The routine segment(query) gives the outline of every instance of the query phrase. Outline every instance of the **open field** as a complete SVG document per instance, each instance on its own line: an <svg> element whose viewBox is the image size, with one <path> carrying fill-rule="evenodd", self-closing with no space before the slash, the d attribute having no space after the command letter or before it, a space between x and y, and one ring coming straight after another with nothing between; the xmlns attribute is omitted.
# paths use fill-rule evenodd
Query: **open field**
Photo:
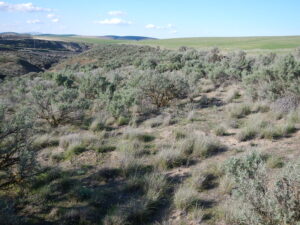
<svg viewBox="0 0 300 225"><path fill-rule="evenodd" d="M158 45L166 48L175 49L184 46L196 48L202 48L219 47L220 49L229 50L235 49L252 50L258 49L271 50L286 49L295 48L300 46L300 36L290 36L288 37L214 37L192 38L165 39L159 40L152 40L142 41L141 44Z"/></svg>
<svg viewBox="0 0 300 225"><path fill-rule="evenodd" d="M135 44L142 45L159 46L163 48L172 49L177 49L183 46L199 49L206 49L214 47L217 47L224 51L237 50L244 50L248 52L266 52L270 51L283 52L285 53L294 48L300 47L300 36L264 37L210 37L188 38L162 39L153 40L137 41L116 40L104 39L99 38L95 37L81 36L65 37L60 36L58 37L42 36L44 37L37 36L37 38L55 40L68 41L79 42L83 42L93 44L114 44L112 43L121 44L123 43L128 44Z"/></svg>

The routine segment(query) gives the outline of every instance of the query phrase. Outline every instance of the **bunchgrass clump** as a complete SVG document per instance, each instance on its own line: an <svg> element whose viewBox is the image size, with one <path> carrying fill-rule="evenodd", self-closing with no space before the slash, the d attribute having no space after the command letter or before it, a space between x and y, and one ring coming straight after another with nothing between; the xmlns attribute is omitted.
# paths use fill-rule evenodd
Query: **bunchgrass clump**
<svg viewBox="0 0 300 225"><path fill-rule="evenodd" d="M247 104L237 104L239 105L234 105L228 108L228 112L230 117L233 118L240 119L245 117L250 114L251 114L251 107Z"/></svg>
<svg viewBox="0 0 300 225"><path fill-rule="evenodd" d="M138 140L144 142L150 142L154 140L155 138L156 137L152 135L144 132L142 132L137 129L131 129L127 130L124 134L124 138L126 139L133 140Z"/></svg>
<svg viewBox="0 0 300 225"><path fill-rule="evenodd" d="M149 148L150 144L145 144L144 142L140 141L137 139L133 140L125 140L120 143L118 148L122 151L132 155L137 158L139 158L143 156L143 155L147 155L149 153L149 149L147 149L147 147Z"/></svg>
<svg viewBox="0 0 300 225"><path fill-rule="evenodd" d="M97 152L102 153L110 152L115 150L116 148L116 146L108 145L103 145L96 148L96 150Z"/></svg>
<svg viewBox="0 0 300 225"><path fill-rule="evenodd" d="M156 156L156 165L160 168L164 169L168 169L176 167L179 167L187 163L187 157L180 149L174 148L165 148L161 150L160 150L158 154Z"/></svg>
<svg viewBox="0 0 300 225"><path fill-rule="evenodd" d="M227 135L227 134L226 130L224 126L219 126L215 128L214 131L215 135L219 136L223 136Z"/></svg>
<svg viewBox="0 0 300 225"><path fill-rule="evenodd" d="M142 174L146 172L148 168L144 163L143 160L144 159L136 158L132 153L128 152L121 151L119 155L118 163L121 170L121 175L124 177L128 177L133 174Z"/></svg>
<svg viewBox="0 0 300 225"><path fill-rule="evenodd" d="M228 103L234 102L232 101L241 97L240 93L237 89L233 89L231 90L230 91L226 97L225 101Z"/></svg>
<svg viewBox="0 0 300 225"><path fill-rule="evenodd" d="M187 134L185 130L181 130L177 129L175 130L173 130L173 134L174 134L176 140L178 140L183 139L187 137Z"/></svg>
<svg viewBox="0 0 300 225"><path fill-rule="evenodd" d="M105 130L106 126L105 123L106 122L102 120L104 119L95 119L90 125L89 129L94 132Z"/></svg>
<svg viewBox="0 0 300 225"><path fill-rule="evenodd" d="M275 124L257 117L253 117L246 122L243 128L237 136L238 140L243 141L247 141L255 138L270 139L276 139L284 137L286 137L292 133L296 131L295 125L291 123L277 124Z"/></svg>
<svg viewBox="0 0 300 225"><path fill-rule="evenodd" d="M42 186L47 185L53 181L60 178L65 175L64 174L63 172L57 169L49 169L33 177L33 180L31 185L33 189L38 188Z"/></svg>
<svg viewBox="0 0 300 225"><path fill-rule="evenodd" d="M206 158L207 158L214 155L218 153L226 150L226 147L220 143L217 139L214 138L209 136L199 135L199 136L195 138L193 150L193 155L197 157Z"/></svg>
<svg viewBox="0 0 300 225"><path fill-rule="evenodd" d="M50 147L55 147L59 145L59 139L56 137L51 136L47 134L40 136L34 139L33 146L35 148L40 149Z"/></svg>
<svg viewBox="0 0 300 225"><path fill-rule="evenodd" d="M73 145L75 146L71 146L66 150L68 151L65 151L63 155L65 160L68 160L74 157L75 156L79 155L87 150L85 146L81 145Z"/></svg>
<svg viewBox="0 0 300 225"><path fill-rule="evenodd" d="M126 117L122 116L120 116L117 120L117 125L120 126L127 125L129 123L130 119Z"/></svg>
<svg viewBox="0 0 300 225"><path fill-rule="evenodd" d="M185 185L181 185L176 191L174 195L174 204L176 208L181 210L186 211L190 209L194 206L196 206L198 201L199 201L199 195L195 188L194 188L191 186Z"/></svg>
<svg viewBox="0 0 300 225"><path fill-rule="evenodd" d="M238 133L237 138L239 141L246 141L251 140L255 138L257 134L257 130L253 127L246 127L244 128Z"/></svg>
<svg viewBox="0 0 300 225"><path fill-rule="evenodd" d="M266 162L266 166L269 168L273 168L271 169L278 168L282 168L284 165L284 159L282 157L276 156L272 156L268 157L268 158Z"/></svg>
<svg viewBox="0 0 300 225"><path fill-rule="evenodd" d="M206 168L195 168L192 170L192 174L188 181L196 190L201 191L207 190L215 187L218 185L218 181L220 177L222 177L224 173L223 172L221 167L217 165L213 164L209 164Z"/></svg>

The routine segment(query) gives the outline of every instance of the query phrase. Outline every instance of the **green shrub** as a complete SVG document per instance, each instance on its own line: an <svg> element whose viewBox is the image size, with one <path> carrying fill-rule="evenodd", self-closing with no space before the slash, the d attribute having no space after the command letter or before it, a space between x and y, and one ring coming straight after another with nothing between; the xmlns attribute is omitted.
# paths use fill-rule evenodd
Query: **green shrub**
<svg viewBox="0 0 300 225"><path fill-rule="evenodd" d="M72 196L81 201L90 199L92 195L92 190L86 187L82 186L76 186L73 191Z"/></svg>
<svg viewBox="0 0 300 225"><path fill-rule="evenodd" d="M41 173L36 176L34 176L31 185L33 189L38 188L42 186L47 185L53 181L54 180L61 178L64 174L64 173L56 169L52 169Z"/></svg>
<svg viewBox="0 0 300 225"><path fill-rule="evenodd" d="M50 85L45 82L41 82L41 83L35 86L31 91L31 96L30 101L35 112L39 118L44 120L48 122L52 126L57 126L62 123L68 121L72 120L77 119L80 114L83 110L88 108L89 103L83 99L79 97L79 92L75 89L64 89L58 88L53 85Z"/></svg>
<svg viewBox="0 0 300 225"><path fill-rule="evenodd" d="M57 84L61 86L64 86L68 88L72 87L72 86L74 82L74 81L67 76L60 74L55 74L54 79Z"/></svg>
<svg viewBox="0 0 300 225"><path fill-rule="evenodd" d="M116 90L110 100L107 108L110 113L115 117L123 116L126 117L130 115L130 107L132 107L136 102L137 92L135 88L131 87L127 87L125 88L121 88Z"/></svg>
<svg viewBox="0 0 300 225"><path fill-rule="evenodd" d="M80 77L79 86L79 91L83 94L85 98L91 99L95 99L98 98L107 91L112 88L113 88L113 84L112 84L106 80L106 78L98 74L91 74L87 73Z"/></svg>
<svg viewBox="0 0 300 225"><path fill-rule="evenodd" d="M289 94L300 95L299 85L300 67L300 62L296 61L294 55L287 55L279 59L277 63L264 69L258 71L249 76L245 77L244 81L249 92L251 96L255 99L266 99L275 100L281 97L283 97Z"/></svg>
<svg viewBox="0 0 300 225"><path fill-rule="evenodd" d="M185 98L188 94L189 90L189 86L186 80L177 74L177 75L169 73L155 74L157 73L147 73L141 78L141 82L139 87L141 92L142 98L146 99L150 99L151 103L155 105L158 108L167 106L172 100L177 99Z"/></svg>
<svg viewBox="0 0 300 225"><path fill-rule="evenodd" d="M280 224L278 225L291 224L296 224L300 222L300 214L299 210L300 205L299 196L299 188L300 180L298 175L300 167L298 163L285 167L281 173L277 173L273 180L268 174L264 162L264 157L256 153L252 153L241 158L236 158L232 159L227 163L226 170L228 174L232 176L235 182L235 191L232 196L230 204L235 207L229 207L226 209L227 213L227 222L234 224L242 224L259 225L263 224L267 225Z"/></svg>
<svg viewBox="0 0 300 225"><path fill-rule="evenodd" d="M20 184L32 176L32 174L35 174L37 168L36 159L36 150L31 146L32 140L34 121L32 117L32 112L28 109L20 106L17 108L17 112L11 112L2 103L0 106L0 171L5 174L5 177L0 179L0 189L5 188L8 186L15 184L16 185Z"/></svg>

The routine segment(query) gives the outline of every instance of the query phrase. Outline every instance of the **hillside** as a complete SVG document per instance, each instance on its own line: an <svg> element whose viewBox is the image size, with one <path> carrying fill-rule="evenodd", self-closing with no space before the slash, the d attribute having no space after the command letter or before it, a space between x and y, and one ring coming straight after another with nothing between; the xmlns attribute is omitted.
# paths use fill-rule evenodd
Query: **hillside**
<svg viewBox="0 0 300 225"><path fill-rule="evenodd" d="M221 51L215 47L206 51L183 47L179 50L161 49L148 46L117 44L99 44L86 51L62 61L43 72L26 74L20 77L6 77L0 84L0 130L0 224L27 225L57 224L68 225L215 225L295 225L300 222L299 176L300 172L300 89L300 50L292 50L287 54L268 53L261 55L250 55L242 51Z"/></svg>
<svg viewBox="0 0 300 225"><path fill-rule="evenodd" d="M168 49L178 49L183 46L199 49L207 49L212 48L216 46L222 50L226 51L239 50L244 50L250 53L265 53L274 51L278 53L286 53L295 48L300 47L300 36L281 36L260 37L214 37L192 38L157 39L133 41L123 40L122 38L110 39L105 39L94 37L81 36L67 37L57 37L46 36L38 38L44 38L52 40L75 41L97 44L130 44L147 45L155 47L157 46Z"/></svg>
<svg viewBox="0 0 300 225"><path fill-rule="evenodd" d="M69 42L48 41L44 40L36 40L31 38L27 36L11 34L3 34L0 38L0 77L3 78L7 76L17 76L26 74L30 72L40 72L49 69L52 65L57 63L67 58L85 51L89 48L86 44L81 44Z"/></svg>

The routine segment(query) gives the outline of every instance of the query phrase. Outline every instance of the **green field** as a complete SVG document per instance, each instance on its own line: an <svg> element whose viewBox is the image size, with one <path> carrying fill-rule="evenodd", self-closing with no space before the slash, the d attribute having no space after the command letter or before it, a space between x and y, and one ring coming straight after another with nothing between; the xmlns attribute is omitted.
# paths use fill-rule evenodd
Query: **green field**
<svg viewBox="0 0 300 225"><path fill-rule="evenodd" d="M185 46L197 48L207 48L211 47L216 46L222 49L228 50L233 49L241 49L248 50L259 49L268 50L284 49L300 47L300 36L291 36L287 37L219 37L197 38L184 38L172 39L154 40L150 40L139 42L142 44L158 45L167 48L175 49L181 46Z"/></svg>
<svg viewBox="0 0 300 225"><path fill-rule="evenodd" d="M172 49L177 49L182 46L192 47L198 49L203 49L214 47L218 47L223 50L234 50L239 49L243 50L256 52L257 51L284 51L300 47L300 36L262 37L216 37L186 38L164 39L156 40L134 41L117 40L103 39L95 37L75 36L73 37L42 37L45 39L59 40L68 41L83 42L95 44L108 44L117 43L135 44L144 45L159 46L163 48Z"/></svg>

